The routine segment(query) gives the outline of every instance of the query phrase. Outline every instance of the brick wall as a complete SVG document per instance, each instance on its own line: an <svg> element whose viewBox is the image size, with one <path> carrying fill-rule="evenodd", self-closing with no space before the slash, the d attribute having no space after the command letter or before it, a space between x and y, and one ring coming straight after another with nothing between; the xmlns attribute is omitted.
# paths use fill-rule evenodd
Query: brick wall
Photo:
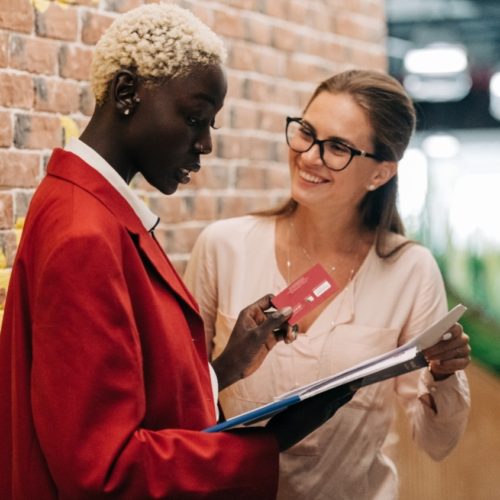
<svg viewBox="0 0 500 500"><path fill-rule="evenodd" d="M222 128L214 133L214 152L203 160L202 170L174 195L166 197L156 192L141 178L134 179L134 186L163 221L156 234L181 273L193 244L201 229L214 220L243 214L274 205L288 195L287 152L283 137L285 115L298 115L318 82L336 72L351 67L386 68L384 41L386 33L383 0L178 0L173 2L190 9L224 39L229 54L228 63L229 90L225 105L217 121ZM118 15L149 1L145 0L0 0L0 308L30 199L44 174L44 168L53 148L63 146L68 137L81 133L88 122L94 106L93 98L87 81L92 49L101 34Z"/></svg>

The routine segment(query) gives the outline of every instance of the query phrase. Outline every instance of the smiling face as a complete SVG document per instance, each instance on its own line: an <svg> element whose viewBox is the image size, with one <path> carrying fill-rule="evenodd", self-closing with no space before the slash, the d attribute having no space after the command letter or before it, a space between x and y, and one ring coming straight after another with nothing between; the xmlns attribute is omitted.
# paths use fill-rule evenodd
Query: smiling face
<svg viewBox="0 0 500 500"><path fill-rule="evenodd" d="M289 161L291 176L292 197L300 204L311 208L316 207L326 210L330 207L336 210L349 207L356 209L364 198L370 185L378 187L388 181L396 172L396 165L364 157L355 156L347 168L339 172L329 170L322 162L317 144L305 153L299 153L289 150ZM373 143L373 128L366 114L349 94L335 94L323 91L313 100L303 115L303 122L307 124L319 140L333 139L359 150L375 153Z"/></svg>
<svg viewBox="0 0 500 500"><path fill-rule="evenodd" d="M135 107L126 140L132 170L130 176L140 172L149 183L164 194L173 194L180 184L188 183L190 172L197 172L200 168L200 154L209 154L212 149L210 129L214 124L215 116L222 107L227 90L227 83L224 69L219 65L197 67L186 75L156 86L149 86L139 83L136 94L141 102Z"/></svg>

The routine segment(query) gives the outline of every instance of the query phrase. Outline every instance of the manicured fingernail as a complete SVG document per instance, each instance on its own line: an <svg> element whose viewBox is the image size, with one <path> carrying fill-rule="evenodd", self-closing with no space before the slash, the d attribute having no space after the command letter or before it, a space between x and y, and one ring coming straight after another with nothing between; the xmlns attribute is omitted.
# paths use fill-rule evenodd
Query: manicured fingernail
<svg viewBox="0 0 500 500"><path fill-rule="evenodd" d="M293 311L292 307L289 307L289 306L280 310L280 313L285 316L286 316L290 315Z"/></svg>
<svg viewBox="0 0 500 500"><path fill-rule="evenodd" d="M453 337L452 336L452 335L449 331L448 333L445 333L442 338L444 340L448 340Z"/></svg>

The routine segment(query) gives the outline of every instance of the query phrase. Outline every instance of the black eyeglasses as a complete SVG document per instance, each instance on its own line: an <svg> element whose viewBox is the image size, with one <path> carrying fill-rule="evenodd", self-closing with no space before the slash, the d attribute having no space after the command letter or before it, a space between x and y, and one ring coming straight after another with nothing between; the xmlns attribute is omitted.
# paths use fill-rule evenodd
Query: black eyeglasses
<svg viewBox="0 0 500 500"><path fill-rule="evenodd" d="M377 156L351 147L339 141L330 139L328 140L318 140L315 134L308 125L303 123L301 118L295 118L287 117L286 136L287 143L292 150L299 153L303 153L308 151L316 144L318 144L321 158L325 166L334 171L340 171L345 169L350 163L354 156L366 157L381 161Z"/></svg>

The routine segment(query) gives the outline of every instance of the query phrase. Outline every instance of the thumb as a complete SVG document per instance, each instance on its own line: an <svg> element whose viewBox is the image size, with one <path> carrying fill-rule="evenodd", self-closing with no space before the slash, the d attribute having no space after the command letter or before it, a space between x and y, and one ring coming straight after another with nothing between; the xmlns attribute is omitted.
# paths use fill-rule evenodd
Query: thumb
<svg viewBox="0 0 500 500"><path fill-rule="evenodd" d="M258 329L264 332L270 333L277 329L291 317L293 313L293 308L288 306L279 310L275 311L268 315L266 319L258 327Z"/></svg>

